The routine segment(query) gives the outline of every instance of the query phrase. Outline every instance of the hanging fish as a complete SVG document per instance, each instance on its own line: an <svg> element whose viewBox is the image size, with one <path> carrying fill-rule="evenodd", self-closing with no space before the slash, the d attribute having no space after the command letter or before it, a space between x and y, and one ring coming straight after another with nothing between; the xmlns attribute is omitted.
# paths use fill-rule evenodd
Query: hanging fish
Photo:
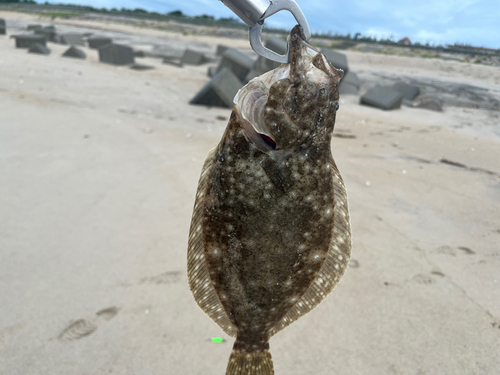
<svg viewBox="0 0 500 375"><path fill-rule="evenodd" d="M219 145L210 152L204 164L197 192L188 245L188 274L191 290L198 304L227 334L236 338L227 368L227 375L264 375L275 374L268 343L271 337L319 304L340 280L348 265L351 249L350 225L346 190L331 153L331 139L339 103L338 85L343 73L332 66L322 54L302 40L300 28L296 26L290 34L290 62L251 81L238 92L229 122Z"/></svg>

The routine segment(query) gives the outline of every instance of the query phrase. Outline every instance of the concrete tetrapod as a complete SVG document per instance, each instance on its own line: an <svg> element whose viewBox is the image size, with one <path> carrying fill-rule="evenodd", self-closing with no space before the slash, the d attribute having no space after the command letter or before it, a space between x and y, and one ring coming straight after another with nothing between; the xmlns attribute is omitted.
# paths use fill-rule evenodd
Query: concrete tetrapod
<svg viewBox="0 0 500 375"><path fill-rule="evenodd" d="M51 50L47 47L45 45L39 44L34 44L29 48L28 53L47 55L51 54Z"/></svg>
<svg viewBox="0 0 500 375"><path fill-rule="evenodd" d="M400 108L402 100L402 95L396 91L388 87L378 85L368 90L360 99L360 104L368 105L371 106L386 110L388 110Z"/></svg>
<svg viewBox="0 0 500 375"><path fill-rule="evenodd" d="M195 96L190 102L190 104L196 104L229 108L234 107L233 99L236 94L243 84L231 70L227 68L224 68L216 74Z"/></svg>
<svg viewBox="0 0 500 375"><path fill-rule="evenodd" d="M205 56L205 55L199 52L190 49L186 49L180 61L182 65L186 64L187 65L201 65L207 62L208 62L208 60Z"/></svg>
<svg viewBox="0 0 500 375"><path fill-rule="evenodd" d="M256 76L276 68L280 66L281 64L275 61L266 58L262 56L259 56L253 68L257 72ZM281 55L285 54L287 50L287 45L286 41L274 35L270 35L265 43L265 47L274 51Z"/></svg>
<svg viewBox="0 0 500 375"><path fill-rule="evenodd" d="M38 30L42 28L42 25L36 24L30 24L27 26L27 30L29 31L33 31Z"/></svg>
<svg viewBox="0 0 500 375"><path fill-rule="evenodd" d="M97 49L101 47L102 46L109 44L112 44L112 40L111 38L103 37L92 37L88 39L88 42L89 48L93 49Z"/></svg>
<svg viewBox="0 0 500 375"><path fill-rule="evenodd" d="M77 48L73 46L72 46L67 50L66 50L64 54L61 56L65 57L69 57L82 59L86 59L87 56L86 55L84 51Z"/></svg>
<svg viewBox="0 0 500 375"><path fill-rule="evenodd" d="M63 34L59 35L59 40L60 44L85 46L85 43L82 35L80 34Z"/></svg>
<svg viewBox="0 0 500 375"><path fill-rule="evenodd" d="M47 26L40 29L36 29L35 32L35 34L44 36L46 41L49 41L54 42L56 38L56 30L54 26Z"/></svg>
<svg viewBox="0 0 500 375"><path fill-rule="evenodd" d="M217 66L210 66L207 70L207 76L211 78L215 76L217 72Z"/></svg>
<svg viewBox="0 0 500 375"><path fill-rule="evenodd" d="M254 61L249 57L241 52L235 49L229 48L224 53L220 62L217 69L217 73L221 71L225 68L230 69L238 78L242 82L244 82L247 75L254 65Z"/></svg>
<svg viewBox="0 0 500 375"><path fill-rule="evenodd" d="M99 57L101 62L109 63L115 65L126 65L135 63L134 57L134 53L132 48L124 45L118 44L110 44L99 47Z"/></svg>
<svg viewBox="0 0 500 375"><path fill-rule="evenodd" d="M349 72L345 74L339 86L339 93L342 94L352 94L357 95L360 87L361 86L361 82L358 77L356 73L349 71Z"/></svg>
<svg viewBox="0 0 500 375"><path fill-rule="evenodd" d="M222 56L229 47L228 47L224 45L219 44L218 46L217 44L216 55L218 56Z"/></svg>
<svg viewBox="0 0 500 375"><path fill-rule="evenodd" d="M417 97L420 93L420 91L419 87L414 86L401 82L399 82L394 84L391 88L396 91L400 93L403 97L403 98L408 100L412 100Z"/></svg>
<svg viewBox="0 0 500 375"><path fill-rule="evenodd" d="M280 63L270 60L260 55L255 62L250 72L245 76L245 83L256 77L264 73L276 68L280 66ZM266 40L265 47L270 49L282 55L286 53L287 49L287 44L284 40L276 36L272 35Z"/></svg>
<svg viewBox="0 0 500 375"><path fill-rule="evenodd" d="M321 49L321 51L334 67L338 69L342 69L344 72L344 78L347 74L348 70L348 65L346 56L333 50L329 49Z"/></svg>
<svg viewBox="0 0 500 375"><path fill-rule="evenodd" d="M16 43L16 48L27 48L29 49L32 45L37 44L46 45L46 40L44 36L42 35L13 35L15 36L11 36L15 39Z"/></svg>

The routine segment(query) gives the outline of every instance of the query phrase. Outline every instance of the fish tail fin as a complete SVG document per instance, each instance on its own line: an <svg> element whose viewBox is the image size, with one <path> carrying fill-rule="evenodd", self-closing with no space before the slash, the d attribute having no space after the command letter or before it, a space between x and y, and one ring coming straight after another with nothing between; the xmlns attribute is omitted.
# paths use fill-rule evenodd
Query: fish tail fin
<svg viewBox="0 0 500 375"><path fill-rule="evenodd" d="M239 349L239 343L237 339L234 346L231 354L229 360L226 372L226 375L274 375L274 370L272 358L268 345L266 349L250 352L243 351Z"/></svg>

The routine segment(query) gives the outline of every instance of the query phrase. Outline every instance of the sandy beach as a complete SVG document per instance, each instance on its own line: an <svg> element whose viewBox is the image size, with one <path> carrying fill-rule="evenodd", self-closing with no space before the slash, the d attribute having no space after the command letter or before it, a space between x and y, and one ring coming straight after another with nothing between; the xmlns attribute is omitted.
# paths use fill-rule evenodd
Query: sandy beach
<svg viewBox="0 0 500 375"><path fill-rule="evenodd" d="M230 116L230 109L190 105L189 101L208 80L208 65L176 67L149 56L136 61L156 68L145 72L99 63L98 52L83 46L87 61L60 57L68 46L49 43L52 53L42 57L17 48L11 34L19 34L30 23L54 24L58 30L110 36L137 49L180 56L188 45L214 59L217 44L238 48L253 56L247 40L175 33L108 22L40 19L33 15L0 11L8 26L8 34L0 37L0 374L46 375L121 374L224 374L233 341L199 309L189 290L186 273L187 238L198 179L205 156L218 142ZM276 374L393 374L500 375L500 67L445 60L345 51L350 67L362 80L361 94L376 83L390 83L399 79L422 83L426 90L443 96L443 113L405 106L391 112L359 105L359 95L342 95L332 145L333 155L348 189L354 246L350 268L332 294L318 307L270 340ZM224 337L224 343L211 343L212 337Z"/></svg>

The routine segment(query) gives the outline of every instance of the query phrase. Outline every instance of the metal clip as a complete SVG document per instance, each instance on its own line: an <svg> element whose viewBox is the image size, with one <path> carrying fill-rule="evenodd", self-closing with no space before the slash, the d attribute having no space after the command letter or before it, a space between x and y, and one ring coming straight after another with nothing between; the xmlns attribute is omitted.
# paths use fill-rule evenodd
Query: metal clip
<svg viewBox="0 0 500 375"><path fill-rule="evenodd" d="M292 14L299 25L302 29L305 40L308 41L311 37L311 31L307 21L302 11L298 5L294 0L271 0L271 4L256 24L250 27L249 35L250 43L254 51L260 55L268 59L281 63L289 63L289 51L288 46L285 54L281 55L267 48L262 44L261 35L265 19L274 14L278 13L279 11L286 10Z"/></svg>
<svg viewBox="0 0 500 375"><path fill-rule="evenodd" d="M250 43L254 51L265 58L282 63L289 63L289 52L287 46L287 51L283 56L267 48L262 44L261 37L264 21L268 17L282 10L286 10L292 13L297 22L302 28L306 42L311 38L311 32L308 23L303 13L297 3L293 0L220 0L250 27L249 33Z"/></svg>

